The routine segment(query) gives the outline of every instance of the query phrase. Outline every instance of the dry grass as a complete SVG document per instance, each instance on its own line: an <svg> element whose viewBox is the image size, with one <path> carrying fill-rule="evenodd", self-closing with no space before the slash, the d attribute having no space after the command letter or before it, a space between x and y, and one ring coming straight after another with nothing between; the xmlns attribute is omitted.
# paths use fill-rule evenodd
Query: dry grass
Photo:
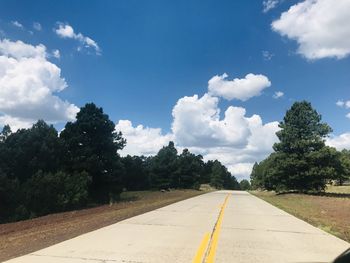
<svg viewBox="0 0 350 263"><path fill-rule="evenodd" d="M117 222L133 216L137 215L165 206L178 201L202 194L203 192L192 190L177 190L168 192L151 192L147 191L141 192L133 192L123 193L122 198L124 200L113 205L107 205L86 209L68 212L53 214L37 218L13 223L0 224L0 262L38 250L52 245L77 236Z"/></svg>
<svg viewBox="0 0 350 263"><path fill-rule="evenodd" d="M350 189L342 187L339 188L333 187L328 191L332 191L330 195L323 195L319 196L317 195L295 194L285 194L277 195L273 192L268 192L252 191L251 193L291 214L308 222L313 225L339 237L346 241L350 242L350 199L347 192L343 195L337 191L348 191ZM332 194L336 192L336 196Z"/></svg>
<svg viewBox="0 0 350 263"><path fill-rule="evenodd" d="M329 185L328 187L327 185L326 192L331 193L348 194L350 194L350 185L339 186L335 186Z"/></svg>

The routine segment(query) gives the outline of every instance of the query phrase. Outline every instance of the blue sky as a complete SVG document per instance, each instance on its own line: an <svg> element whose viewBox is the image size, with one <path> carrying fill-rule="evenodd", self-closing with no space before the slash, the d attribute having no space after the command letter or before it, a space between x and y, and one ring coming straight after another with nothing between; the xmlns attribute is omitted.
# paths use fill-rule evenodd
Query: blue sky
<svg viewBox="0 0 350 263"><path fill-rule="evenodd" d="M207 93L209 80L216 75L227 73L229 81L235 78L243 79L248 73L265 75L272 84L247 100L219 98L220 119L229 106L245 108L247 118L257 113L265 124L280 120L294 101L306 99L322 114L324 120L332 126L335 137L350 132L350 119L345 117L350 111L346 106L346 101L350 99L350 72L349 43L344 43L340 52L321 53L310 49L323 40L328 50L334 50L327 38L336 39L337 36L316 37L305 44L303 36L308 33L300 29L298 33L293 31L287 21L283 21L273 29L273 21L281 20L281 14L299 3L306 5L311 1L259 1L111 1L3 1L0 10L0 38L15 41L19 40L28 45L45 45L47 54L59 49L60 58L48 54L45 58L61 70L60 76L65 79L67 86L59 92L52 92L55 96L79 107L91 101L102 107L114 122L130 120L134 128L141 123L145 127L160 128L159 136L170 135L164 141L177 135L172 129L174 122L173 110L179 99L196 94L200 97ZM61 37L56 31L60 25L73 27L75 37ZM178 146L183 147L192 146L197 150L201 146L178 138ZM317 7L330 0L319 0L307 10L300 11L299 16ZM91 38L100 48L99 52L92 46L85 43L85 36ZM16 117L13 110L8 112L0 107L0 113ZM54 122L58 128L63 128L65 120ZM348 26L342 26L345 38L350 31ZM283 92L283 96L277 99L272 96L278 91ZM264 10L263 2L272 4L270 10ZM33 22L40 23L41 30L33 29ZM343 107L335 104L340 100L344 102ZM308 45L304 51L300 51L302 45ZM253 163L250 159L242 163ZM317 21L318 17L314 14L313 18ZM209 151L202 149L204 155ZM42 118L46 119L44 110Z"/></svg>

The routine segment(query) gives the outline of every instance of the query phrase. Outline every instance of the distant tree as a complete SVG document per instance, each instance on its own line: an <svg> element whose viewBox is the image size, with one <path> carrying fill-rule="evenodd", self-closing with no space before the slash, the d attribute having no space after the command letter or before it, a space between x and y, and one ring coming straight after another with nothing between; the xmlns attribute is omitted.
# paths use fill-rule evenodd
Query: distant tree
<svg viewBox="0 0 350 263"><path fill-rule="evenodd" d="M211 180L212 167L215 161L209 160L204 164L203 170L200 177L200 183L203 184L209 184Z"/></svg>
<svg viewBox="0 0 350 263"><path fill-rule="evenodd" d="M250 190L251 186L248 180L244 179L240 182L240 189L245 191Z"/></svg>
<svg viewBox="0 0 350 263"><path fill-rule="evenodd" d="M126 142L121 133L115 131L115 125L103 111L103 109L98 107L92 103L88 103L78 111L75 122L68 122L65 127L60 136L64 143L66 156L65 163L66 169L69 173L76 172L87 172L92 177L92 181L89 192L93 200L106 203L117 198L122 189L121 178L123 173L123 169L121 161L117 151L123 149Z"/></svg>
<svg viewBox="0 0 350 263"><path fill-rule="evenodd" d="M335 156L329 149L325 147L324 139L332 130L327 124L321 122L321 115L313 108L309 102L304 101L294 103L291 108L287 112L283 120L279 125L280 129L276 134L280 141L273 146L276 153L273 167L269 170L269 174L275 183L271 186L277 191L292 190L304 191L311 190L319 191L324 189L327 179L335 169L332 164Z"/></svg>
<svg viewBox="0 0 350 263"><path fill-rule="evenodd" d="M215 160L212 166L211 173L210 185L213 187L215 187L217 189L222 189L224 184L224 176L222 166L220 162L216 160Z"/></svg>
<svg viewBox="0 0 350 263"><path fill-rule="evenodd" d="M128 156L122 158L122 162L124 166L125 170L125 172L123 176L123 185L127 190L132 191L141 190L145 190L150 188L150 179L149 170L147 162L147 158L143 156L134 156L126 155Z"/></svg>
<svg viewBox="0 0 350 263"><path fill-rule="evenodd" d="M338 174L337 178L334 178L337 180L339 185L342 185L346 180L350 180L350 151L345 149L340 152L340 157L339 157L341 169L339 173Z"/></svg>
<svg viewBox="0 0 350 263"><path fill-rule="evenodd" d="M190 153L188 149L184 149L181 155L178 157L177 168L175 175L174 174L172 185L175 185L180 188L192 188L199 189L200 185L200 177L203 170L204 163L203 162L203 158L201 155L197 155Z"/></svg>
<svg viewBox="0 0 350 263"><path fill-rule="evenodd" d="M168 145L159 150L156 156L153 157L150 167L151 183L153 188L163 189L173 187L177 187L177 183L175 182L174 178L176 178L177 164L177 151L175 147L173 142L171 141Z"/></svg>

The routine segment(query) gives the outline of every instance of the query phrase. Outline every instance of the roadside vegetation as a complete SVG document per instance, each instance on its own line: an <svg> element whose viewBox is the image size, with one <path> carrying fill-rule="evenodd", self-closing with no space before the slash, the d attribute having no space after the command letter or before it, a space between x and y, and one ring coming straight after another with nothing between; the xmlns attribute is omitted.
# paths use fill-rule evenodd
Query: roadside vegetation
<svg viewBox="0 0 350 263"><path fill-rule="evenodd" d="M251 175L251 183L253 189L275 190L277 193L288 192L312 192L317 193L325 191L327 183L341 185L346 181L350 179L350 151L346 150L338 151L334 148L325 145L325 139L332 130L328 124L321 122L321 115L313 108L309 102L303 101L294 103L291 108L287 111L283 120L278 126L282 129L276 133L279 140L273 147L274 151L268 158L254 165Z"/></svg>
<svg viewBox="0 0 350 263"><path fill-rule="evenodd" d="M280 141L273 146L274 152L264 160L254 165L251 175L251 186L253 194L274 205L316 226L345 240L350 242L350 185L348 185L350 178L350 151L346 150L338 151L334 148L325 145L325 139L332 130L329 125L321 121L321 117L308 101L295 102L288 111L279 126L281 130L276 134Z"/></svg>
<svg viewBox="0 0 350 263"><path fill-rule="evenodd" d="M217 160L204 162L202 156L194 154L185 149L179 154L173 142L159 150L158 154L152 157L138 156L131 156L121 157L118 152L124 148L127 143L120 132L115 131L115 125L103 111L92 102L82 107L74 122L68 122L60 133L52 126L40 120L29 129L21 129L13 133L9 125L4 126L0 136L0 223L22 220L58 212L67 211L116 202L120 199L120 194L125 191L184 189L199 189L201 184L209 184L217 189L239 189L240 186L235 177Z"/></svg>

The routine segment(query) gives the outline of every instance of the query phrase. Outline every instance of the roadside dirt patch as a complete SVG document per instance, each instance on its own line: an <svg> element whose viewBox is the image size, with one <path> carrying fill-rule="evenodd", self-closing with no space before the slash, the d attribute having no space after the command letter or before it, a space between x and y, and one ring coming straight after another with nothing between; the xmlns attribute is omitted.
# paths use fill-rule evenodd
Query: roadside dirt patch
<svg viewBox="0 0 350 263"><path fill-rule="evenodd" d="M177 190L168 192L130 192L123 195L125 201L122 201L112 205L105 205L92 208L61 213L53 214L29 220L4 224L0 224L0 261L4 261L16 257L44 248L63 241L117 222L170 204L179 201L205 193L200 191L190 190Z"/></svg>

